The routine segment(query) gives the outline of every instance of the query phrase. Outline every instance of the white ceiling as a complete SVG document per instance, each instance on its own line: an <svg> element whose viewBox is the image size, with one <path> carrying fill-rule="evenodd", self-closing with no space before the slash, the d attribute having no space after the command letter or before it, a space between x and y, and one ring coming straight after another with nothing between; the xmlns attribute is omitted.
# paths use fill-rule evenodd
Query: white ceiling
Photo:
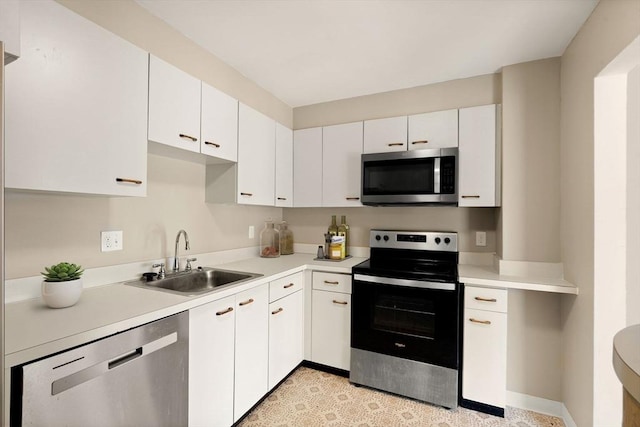
<svg viewBox="0 0 640 427"><path fill-rule="evenodd" d="M135 0L141 5L292 107L416 86L497 72L502 66L561 55L596 5L598 0Z"/></svg>

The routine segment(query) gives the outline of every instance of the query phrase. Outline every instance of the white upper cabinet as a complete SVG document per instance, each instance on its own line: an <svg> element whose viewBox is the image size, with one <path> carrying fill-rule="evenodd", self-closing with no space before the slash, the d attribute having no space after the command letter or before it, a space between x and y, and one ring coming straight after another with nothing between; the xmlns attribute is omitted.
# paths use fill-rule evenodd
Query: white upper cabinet
<svg viewBox="0 0 640 427"><path fill-rule="evenodd" d="M284 126L276 122L276 142L275 165L276 182L275 183L275 205L279 207L293 207L293 131Z"/></svg>
<svg viewBox="0 0 640 427"><path fill-rule="evenodd" d="M447 110L408 116L408 138L409 150L451 147L458 147L458 109Z"/></svg>
<svg viewBox="0 0 640 427"><path fill-rule="evenodd" d="M323 129L320 127L297 130L293 131L294 145L294 162L293 166L294 188L294 207L318 207L322 206L322 183L323 165L322 163L323 143L322 139Z"/></svg>
<svg viewBox="0 0 640 427"><path fill-rule="evenodd" d="M407 116L396 117L364 121L364 153L376 153L398 151L403 151L407 150Z"/></svg>
<svg viewBox="0 0 640 427"><path fill-rule="evenodd" d="M323 127L322 180L322 207L362 206L360 199L361 167L361 156L363 148L363 122L352 123Z"/></svg>
<svg viewBox="0 0 640 427"><path fill-rule="evenodd" d="M152 55L149 55L149 95L148 140L194 152L200 152L200 109L201 81L166 62Z"/></svg>
<svg viewBox="0 0 640 427"><path fill-rule="evenodd" d="M56 2L20 2L22 50L20 59L5 69L5 140L6 188L123 196L144 196L146 192L148 61L146 52L78 15Z"/></svg>
<svg viewBox="0 0 640 427"><path fill-rule="evenodd" d="M244 204L273 206L275 198L275 121L263 114L241 103L239 107L239 130L237 180L237 203Z"/></svg>
<svg viewBox="0 0 640 427"><path fill-rule="evenodd" d="M500 206L501 181L500 168L500 116L500 105L486 105L460 109L459 179L459 198L458 205L462 207L487 207Z"/></svg>
<svg viewBox="0 0 640 427"><path fill-rule="evenodd" d="M200 152L204 154L235 162L237 158L238 136L238 101L230 96L203 82L201 83L201 131Z"/></svg>
<svg viewBox="0 0 640 427"><path fill-rule="evenodd" d="M5 64L11 62L20 56L20 0L0 0L0 41L4 42L5 56Z"/></svg>

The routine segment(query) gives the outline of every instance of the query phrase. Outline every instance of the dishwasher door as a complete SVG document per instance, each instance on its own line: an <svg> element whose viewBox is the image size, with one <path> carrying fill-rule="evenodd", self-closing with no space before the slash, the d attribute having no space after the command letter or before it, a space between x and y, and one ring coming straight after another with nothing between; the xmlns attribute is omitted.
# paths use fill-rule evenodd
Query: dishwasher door
<svg viewBox="0 0 640 427"><path fill-rule="evenodd" d="M123 426L188 426L188 312L183 312L88 344L38 361L14 368L12 372L12 393L11 426L76 426L81 427L106 426L110 427Z"/></svg>

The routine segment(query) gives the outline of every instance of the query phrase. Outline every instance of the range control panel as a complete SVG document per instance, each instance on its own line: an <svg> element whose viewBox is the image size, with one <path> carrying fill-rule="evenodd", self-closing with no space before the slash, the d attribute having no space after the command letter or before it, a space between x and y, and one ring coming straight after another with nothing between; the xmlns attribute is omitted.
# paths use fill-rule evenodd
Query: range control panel
<svg viewBox="0 0 640 427"><path fill-rule="evenodd" d="M406 231L396 230L371 230L370 235L370 248L377 248L402 249L425 250L454 252L458 251L457 233L453 232Z"/></svg>

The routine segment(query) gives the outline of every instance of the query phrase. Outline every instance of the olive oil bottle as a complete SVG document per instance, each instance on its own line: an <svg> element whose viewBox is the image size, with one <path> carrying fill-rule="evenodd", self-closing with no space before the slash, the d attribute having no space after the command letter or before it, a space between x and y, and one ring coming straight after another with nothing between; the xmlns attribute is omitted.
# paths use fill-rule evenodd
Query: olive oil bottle
<svg viewBox="0 0 640 427"><path fill-rule="evenodd" d="M341 219L341 223L338 227L337 235L339 236L343 236L344 238L344 257L348 256L349 254L348 245L350 244L349 235L349 227L347 223L346 222L346 215L342 215Z"/></svg>

